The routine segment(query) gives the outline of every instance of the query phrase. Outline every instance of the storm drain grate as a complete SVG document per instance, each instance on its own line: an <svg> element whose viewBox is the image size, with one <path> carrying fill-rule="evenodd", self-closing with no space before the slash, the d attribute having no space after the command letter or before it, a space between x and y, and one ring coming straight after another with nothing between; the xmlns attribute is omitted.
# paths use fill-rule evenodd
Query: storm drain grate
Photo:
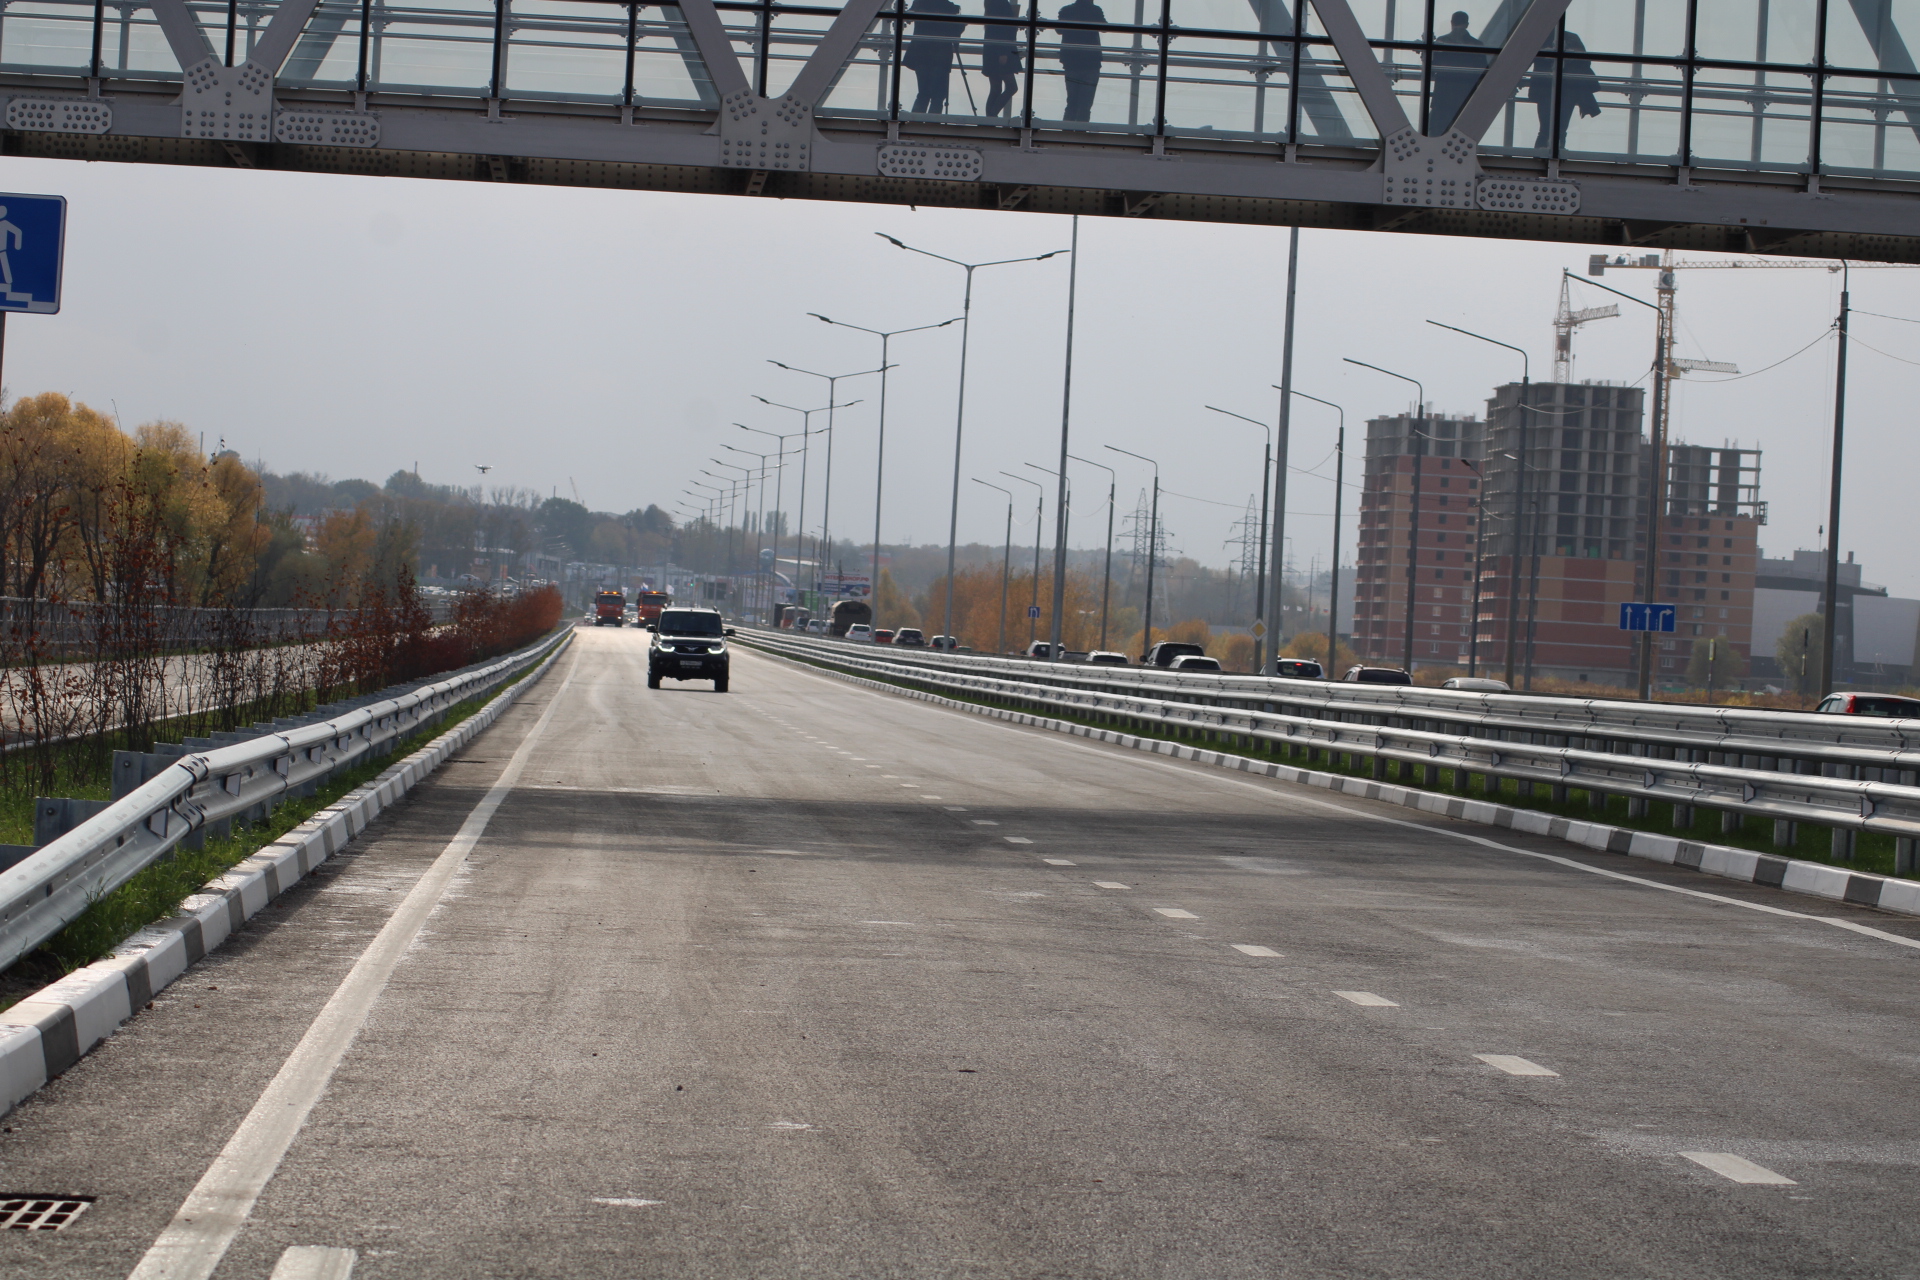
<svg viewBox="0 0 1920 1280"><path fill-rule="evenodd" d="M71 1223L93 1202L94 1197L0 1193L0 1229L20 1231L57 1230Z"/></svg>

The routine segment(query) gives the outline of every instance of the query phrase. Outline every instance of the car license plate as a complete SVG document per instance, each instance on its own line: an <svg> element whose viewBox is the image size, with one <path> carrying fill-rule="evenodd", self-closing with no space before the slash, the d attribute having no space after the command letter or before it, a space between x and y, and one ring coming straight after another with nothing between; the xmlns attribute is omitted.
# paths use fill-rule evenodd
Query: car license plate
<svg viewBox="0 0 1920 1280"><path fill-rule="evenodd" d="M679 664L683 667L696 667L702 665L701 659L681 659Z"/></svg>

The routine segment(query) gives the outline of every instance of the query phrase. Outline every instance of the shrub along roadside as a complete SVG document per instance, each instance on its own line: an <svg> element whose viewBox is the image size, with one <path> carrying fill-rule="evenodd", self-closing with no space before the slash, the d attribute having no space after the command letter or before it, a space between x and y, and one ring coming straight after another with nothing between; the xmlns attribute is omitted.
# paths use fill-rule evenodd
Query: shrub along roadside
<svg viewBox="0 0 1920 1280"><path fill-rule="evenodd" d="M1864 831L1857 833L1855 858L1843 862L1832 857L1829 829L1809 823L1798 824L1797 839L1792 846L1777 846L1771 841L1772 820L1746 816L1735 831L1720 831L1720 810L1696 805L1690 826L1675 826L1654 816L1670 807L1663 802L1645 817L1629 816L1626 796L1600 795L1601 806L1591 807L1585 789L1570 789L1566 802L1557 802L1541 791L1547 784L1500 778L1493 793L1455 788L1455 770L1442 766L1438 785L1424 785L1414 765L1390 760L1384 781L1405 788L1447 793L1629 829L1896 877L1894 836ZM1323 773L1372 778L1370 754L1299 743L1273 742L1201 727L1179 732L1122 716L1100 717L1049 707L1028 707L1019 699L976 696L941 688L923 690L912 682L849 670L858 677L980 706L1016 709L1066 722L1124 731L1137 737L1197 744L1217 752L1260 760L1306 764ZM841 670L832 663L775 653L779 657L828 670Z"/></svg>
<svg viewBox="0 0 1920 1280"><path fill-rule="evenodd" d="M313 796L284 799L263 822L245 827L236 819L230 836L208 839L200 850L179 846L109 894L99 898L61 932L0 975L0 1010L69 972L110 955L114 947L141 928L174 915L182 903L215 878L357 788L375 779L399 759L459 724L536 670L537 666L521 672L484 694L452 706L436 721L395 742L392 751L332 775Z"/></svg>

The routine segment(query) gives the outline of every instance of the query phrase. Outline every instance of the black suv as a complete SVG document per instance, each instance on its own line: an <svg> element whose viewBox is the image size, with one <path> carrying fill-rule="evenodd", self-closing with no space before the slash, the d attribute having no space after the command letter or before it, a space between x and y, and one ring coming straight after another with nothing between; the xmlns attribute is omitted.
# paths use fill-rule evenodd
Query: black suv
<svg viewBox="0 0 1920 1280"><path fill-rule="evenodd" d="M729 652L724 638L734 633L725 627L721 615L716 610L691 607L671 607L662 610L654 627L648 655L648 688L659 689L663 678L682 680L712 679L715 692L724 693L729 689Z"/></svg>

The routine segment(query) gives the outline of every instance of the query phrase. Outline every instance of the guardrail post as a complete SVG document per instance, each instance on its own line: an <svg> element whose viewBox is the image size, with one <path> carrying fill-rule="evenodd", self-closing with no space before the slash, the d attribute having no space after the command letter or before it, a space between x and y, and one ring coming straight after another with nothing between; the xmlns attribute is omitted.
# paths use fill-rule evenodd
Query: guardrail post
<svg viewBox="0 0 1920 1280"><path fill-rule="evenodd" d="M1471 771L1464 762L1453 769L1454 788L1459 792L1466 793L1470 791L1472 775Z"/></svg>
<svg viewBox="0 0 1920 1280"><path fill-rule="evenodd" d="M1440 767L1430 763L1421 765L1420 784L1426 788L1438 788L1440 781Z"/></svg>
<svg viewBox="0 0 1920 1280"><path fill-rule="evenodd" d="M1553 784L1551 788L1551 798L1553 803L1563 805L1568 803L1570 799L1570 788L1564 784Z"/></svg>
<svg viewBox="0 0 1920 1280"><path fill-rule="evenodd" d="M1643 797L1628 797L1627 804L1627 816L1631 819L1643 819L1647 817L1649 809L1649 801Z"/></svg>
<svg viewBox="0 0 1920 1280"><path fill-rule="evenodd" d="M1607 794L1597 789L1589 788L1586 792L1589 808L1594 811L1603 813L1607 806Z"/></svg>
<svg viewBox="0 0 1920 1280"><path fill-rule="evenodd" d="M1722 810L1720 816L1720 830L1722 835L1738 833L1743 827L1743 815L1733 810Z"/></svg>
<svg viewBox="0 0 1920 1280"><path fill-rule="evenodd" d="M1481 773L1482 792L1489 795L1497 794L1499 790L1499 778L1493 771L1489 770Z"/></svg>
<svg viewBox="0 0 1920 1280"><path fill-rule="evenodd" d="M1773 823L1772 843L1777 847L1791 847L1797 845L1798 837L1798 823L1785 819L1776 819Z"/></svg>
<svg viewBox="0 0 1920 1280"><path fill-rule="evenodd" d="M1672 806L1672 826L1676 829L1691 829L1694 819L1694 805L1675 802Z"/></svg>
<svg viewBox="0 0 1920 1280"><path fill-rule="evenodd" d="M1385 780L1388 775L1388 762L1385 756L1376 755L1371 758L1371 776L1376 780Z"/></svg>
<svg viewBox="0 0 1920 1280"><path fill-rule="evenodd" d="M1916 846L1920 841L1912 837L1896 837L1895 846L1895 875L1913 875L1920 868L1916 868Z"/></svg>
<svg viewBox="0 0 1920 1280"><path fill-rule="evenodd" d="M1831 856L1837 860L1850 861L1854 859L1857 849L1857 832L1849 828L1833 828L1831 832L1830 847Z"/></svg>

